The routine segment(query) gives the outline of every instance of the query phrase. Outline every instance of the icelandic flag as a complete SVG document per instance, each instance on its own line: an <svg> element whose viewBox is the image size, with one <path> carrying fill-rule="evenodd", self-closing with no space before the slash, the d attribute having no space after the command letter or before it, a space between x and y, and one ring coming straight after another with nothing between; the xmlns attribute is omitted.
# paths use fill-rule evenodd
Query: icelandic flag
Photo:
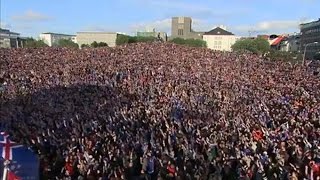
<svg viewBox="0 0 320 180"><path fill-rule="evenodd" d="M0 177L4 180L39 180L39 161L37 155L31 150L24 146L18 144L10 140L8 134L1 132L0 137L0 154L2 155L0 159Z"/></svg>

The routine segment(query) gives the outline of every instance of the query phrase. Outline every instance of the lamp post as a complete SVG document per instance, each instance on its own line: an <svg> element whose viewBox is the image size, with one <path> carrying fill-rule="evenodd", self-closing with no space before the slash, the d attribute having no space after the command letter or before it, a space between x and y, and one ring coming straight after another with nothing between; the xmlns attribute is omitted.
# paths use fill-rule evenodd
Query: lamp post
<svg viewBox="0 0 320 180"><path fill-rule="evenodd" d="M303 58L303 65L305 65L305 61L306 51L307 47L312 44L318 44L318 42L312 42L314 43L309 43L305 45L304 53Z"/></svg>

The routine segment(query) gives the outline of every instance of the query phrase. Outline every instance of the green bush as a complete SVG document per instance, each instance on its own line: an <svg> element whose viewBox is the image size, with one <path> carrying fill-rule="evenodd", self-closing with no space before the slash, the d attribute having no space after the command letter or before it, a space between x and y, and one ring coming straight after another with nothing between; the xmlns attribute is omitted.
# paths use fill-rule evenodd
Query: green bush
<svg viewBox="0 0 320 180"><path fill-rule="evenodd" d="M98 47L98 43L95 41L91 43L91 47L96 48Z"/></svg>
<svg viewBox="0 0 320 180"><path fill-rule="evenodd" d="M32 38L27 38L25 43L24 47L31 48L37 48L44 47L48 47L48 45L43 42L45 41L41 40L36 40Z"/></svg>
<svg viewBox="0 0 320 180"><path fill-rule="evenodd" d="M270 60L273 61L280 61L291 62L295 63L302 62L303 57L302 54L290 52L279 51L275 50L271 50L267 55L266 57Z"/></svg>
<svg viewBox="0 0 320 180"><path fill-rule="evenodd" d="M79 48L79 45L71 40L69 39L60 39L57 44L58 47L62 47L73 48Z"/></svg>
<svg viewBox="0 0 320 180"><path fill-rule="evenodd" d="M270 51L270 46L268 41L262 38L257 38L255 39L246 39L238 40L234 45L233 43L232 47L231 47L233 51L248 51L257 54L264 54Z"/></svg>
<svg viewBox="0 0 320 180"><path fill-rule="evenodd" d="M137 42L153 42L157 40L157 38L155 37L151 37L153 36L145 37L140 36L136 37Z"/></svg>
<svg viewBox="0 0 320 180"><path fill-rule="evenodd" d="M207 47L207 45L205 41L198 39L185 39L179 38L175 38L169 41L176 44L184 45L192 47Z"/></svg>
<svg viewBox="0 0 320 180"><path fill-rule="evenodd" d="M82 43L81 48L89 48L91 46L87 44L83 44Z"/></svg>
<svg viewBox="0 0 320 180"><path fill-rule="evenodd" d="M125 35L119 34L116 39L116 45L121 45L129 43L129 36Z"/></svg>
<svg viewBox="0 0 320 180"><path fill-rule="evenodd" d="M98 45L98 47L108 47L108 44L104 42L99 42Z"/></svg>

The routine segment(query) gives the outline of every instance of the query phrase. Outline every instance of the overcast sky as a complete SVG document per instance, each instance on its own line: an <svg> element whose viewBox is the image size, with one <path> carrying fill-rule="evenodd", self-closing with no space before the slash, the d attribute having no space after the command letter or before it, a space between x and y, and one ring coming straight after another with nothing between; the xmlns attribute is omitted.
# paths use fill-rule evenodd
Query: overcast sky
<svg viewBox="0 0 320 180"><path fill-rule="evenodd" d="M218 25L225 25L228 30L240 36L248 36L248 31L256 31L260 34L287 33L299 32L299 23L320 19L320 0L216 0L0 0L1 4L1 27L20 33L24 36L32 36L36 37L42 32L52 32L74 34L79 31L104 31L121 32L132 34L139 30L145 30L146 27L155 28L160 31L164 31L170 34L171 20L171 16L188 16L193 18L193 29L200 31L208 31Z"/></svg>

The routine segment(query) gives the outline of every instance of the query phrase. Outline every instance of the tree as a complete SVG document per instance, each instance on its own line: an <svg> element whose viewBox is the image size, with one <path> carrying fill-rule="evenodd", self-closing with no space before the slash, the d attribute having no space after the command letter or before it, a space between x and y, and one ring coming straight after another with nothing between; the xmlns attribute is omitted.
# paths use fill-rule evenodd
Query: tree
<svg viewBox="0 0 320 180"><path fill-rule="evenodd" d="M258 53L264 54L268 52L270 50L270 46L269 42L265 39L261 38L257 38L255 39L254 39L253 43L256 48L258 51Z"/></svg>
<svg viewBox="0 0 320 180"><path fill-rule="evenodd" d="M60 39L57 44L58 47L62 47L73 48L79 48L79 45L71 40L72 39Z"/></svg>
<svg viewBox="0 0 320 180"><path fill-rule="evenodd" d="M98 47L108 47L108 44L104 42L99 42L98 45Z"/></svg>
<svg viewBox="0 0 320 180"><path fill-rule="evenodd" d="M82 43L81 48L88 48L91 47L87 44L83 44Z"/></svg>
<svg viewBox="0 0 320 180"><path fill-rule="evenodd" d="M108 47L108 44L104 42L99 42L99 43L95 41L93 42L92 42L90 47L94 48L101 47Z"/></svg>
<svg viewBox="0 0 320 180"><path fill-rule="evenodd" d="M45 41L41 40L36 40L32 38L27 38L25 43L25 47L30 48L37 48L44 47L48 47L48 45L43 42Z"/></svg>
<svg viewBox="0 0 320 180"><path fill-rule="evenodd" d="M264 54L270 50L270 46L268 41L262 38L257 38L255 39L246 39L238 40L234 45L233 43L232 47L231 47L233 51L248 51L257 54Z"/></svg>
<svg viewBox="0 0 320 180"><path fill-rule="evenodd" d="M125 44L129 42L129 36L121 34L119 34L116 39L116 45L121 45Z"/></svg>
<svg viewBox="0 0 320 180"><path fill-rule="evenodd" d="M98 47L98 43L95 41L91 43L91 47L96 48Z"/></svg>
<svg viewBox="0 0 320 180"><path fill-rule="evenodd" d="M176 44L184 45L192 47L207 47L207 45L205 41L198 39L185 39L179 38L175 38L169 41Z"/></svg>

